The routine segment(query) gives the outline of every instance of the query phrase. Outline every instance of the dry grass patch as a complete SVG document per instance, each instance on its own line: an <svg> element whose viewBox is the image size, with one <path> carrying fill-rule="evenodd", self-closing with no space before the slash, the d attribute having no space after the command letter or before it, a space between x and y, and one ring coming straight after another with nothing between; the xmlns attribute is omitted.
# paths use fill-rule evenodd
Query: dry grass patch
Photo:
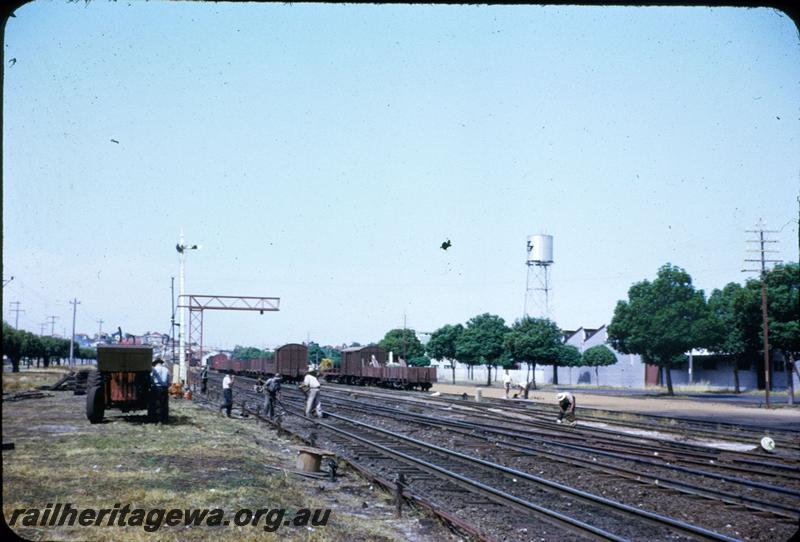
<svg viewBox="0 0 800 542"><path fill-rule="evenodd" d="M92 426L83 417L83 398L60 392L56 397L4 405L3 414L4 441L13 440L17 449L3 454L3 510L7 520L15 508L44 507L48 503L71 503L74 508L111 508L117 503L147 510L158 508L222 508L229 520L237 509L285 508L287 518L302 508L333 508L327 527L283 527L274 533L265 532L263 520L259 526L164 527L151 534L138 527L69 527L55 528L14 527L18 533L29 540L183 540L215 540L221 537L242 540L265 540L388 541L406 538L383 521L392 518L393 507L387 495L366 489L365 483L344 467L339 482L304 479L265 466L293 469L293 441L279 437L254 420L230 419L186 401L171 401L171 419L175 422L165 426L141 423L141 416L123 416L115 411L109 412L109 422ZM361 514L366 501L370 510Z"/></svg>

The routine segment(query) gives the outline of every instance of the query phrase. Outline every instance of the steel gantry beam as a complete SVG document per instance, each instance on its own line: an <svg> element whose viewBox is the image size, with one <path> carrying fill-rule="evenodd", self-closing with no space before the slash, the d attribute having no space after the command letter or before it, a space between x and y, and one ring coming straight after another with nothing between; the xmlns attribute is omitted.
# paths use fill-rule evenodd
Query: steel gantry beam
<svg viewBox="0 0 800 542"><path fill-rule="evenodd" d="M193 340L198 339L199 353L196 359L202 360L203 350L203 313L207 310L250 311L257 311L262 314L266 311L279 311L280 298L274 297L245 296L201 295L195 294L185 294L178 297L178 308L189 309L188 344L190 365L194 358Z"/></svg>

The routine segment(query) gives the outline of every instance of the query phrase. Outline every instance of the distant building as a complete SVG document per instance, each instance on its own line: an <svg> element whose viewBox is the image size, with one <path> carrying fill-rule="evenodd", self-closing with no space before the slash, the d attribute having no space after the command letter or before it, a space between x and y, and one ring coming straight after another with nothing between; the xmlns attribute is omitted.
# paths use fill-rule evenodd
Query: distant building
<svg viewBox="0 0 800 542"><path fill-rule="evenodd" d="M586 384L619 387L639 388L645 386L645 378L646 366L639 355L623 354L613 349L608 343L607 327L603 325L598 328L586 328L582 327L574 331L565 332L565 344L575 346L582 353L593 346L604 345L611 349L618 360L615 364L598 368L599 380L598 385L595 367L558 367L558 385L565 385ZM550 371L548 382L552 382L552 371Z"/></svg>

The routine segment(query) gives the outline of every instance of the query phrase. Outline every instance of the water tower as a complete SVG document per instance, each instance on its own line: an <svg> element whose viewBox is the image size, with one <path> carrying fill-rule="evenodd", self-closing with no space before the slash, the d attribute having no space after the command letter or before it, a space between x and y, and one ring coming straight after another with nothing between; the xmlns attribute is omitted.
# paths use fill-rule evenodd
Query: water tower
<svg viewBox="0 0 800 542"><path fill-rule="evenodd" d="M553 256L553 236L544 234L536 234L527 236L527 256L526 261L527 271L524 316L536 316L544 318L551 318L551 311L552 293L550 284L549 267L554 263Z"/></svg>

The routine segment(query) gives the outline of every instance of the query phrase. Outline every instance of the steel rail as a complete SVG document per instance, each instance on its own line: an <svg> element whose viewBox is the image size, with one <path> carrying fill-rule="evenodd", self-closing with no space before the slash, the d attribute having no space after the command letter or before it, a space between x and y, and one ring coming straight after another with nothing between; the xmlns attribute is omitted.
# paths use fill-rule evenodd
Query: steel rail
<svg viewBox="0 0 800 542"><path fill-rule="evenodd" d="M337 414L330 413L326 416L360 427L421 447L434 451L513 476L518 477L573 496L638 516L695 535L714 540L733 542L735 539L719 533L651 512L646 511L609 499L602 497L508 467L441 447L433 444L366 424ZM349 433L324 422L316 421L316 424L344 434ZM417 463L425 461L402 454ZM366 443L371 442L353 434L360 441ZM492 491L502 492L491 487ZM437 469L441 468L430 464Z"/></svg>
<svg viewBox="0 0 800 542"><path fill-rule="evenodd" d="M669 469L676 470L697 476L707 476L734 483L748 485L769 491L784 493L795 496L800 496L800 491L750 480L730 477L724 475L703 470L691 469L665 463L660 463L647 458L652 457L652 448L657 448L660 453L677 455L683 452L678 448L653 446L647 452L636 452L628 449L624 450L624 456L618 455L610 456L615 458L629 460ZM724 463L715 463L716 468L736 470L768 476L778 476L778 474L766 473L762 471L749 470ZM603 447L593 443L590 449L603 454L615 454L622 451L612 446L620 442L611 442L612 448ZM546 440L536 434L536 440L559 446L580 446ZM462 422L472 424L485 430L497 430L496 426L472 422ZM538 422L533 424L524 420L514 420L521 424L539 427ZM524 438L532 432L526 431L513 435L519 438ZM646 450L645 445L632 444L627 446ZM487 418L496 422L492 417L478 413L477 417ZM405 412L409 416L423 416L425 415ZM712 456L707 457L719 460L719 456ZM579 436L569 437L579 441ZM379 406L375 405L375 408L389 408ZM635 455L643 456L639 458L631 457ZM683 460L690 464L690 460ZM584 445L582 450L587 451ZM449 420L450 424L455 420Z"/></svg>
<svg viewBox="0 0 800 542"><path fill-rule="evenodd" d="M581 521L541 506L455 472L368 439L325 422L309 419L292 408L282 405L287 412L307 421L313 422L315 426L322 427L355 441L380 451L394 458L421 468L426 471L438 474L472 491L486 496L495 502L505 505L511 504L523 510L543 516L549 521L557 525L583 534L588 533L600 539L618 542L629 542L627 539L608 532ZM347 420L334 414L326 414L327 416ZM352 419L353 424L361 423ZM725 538L720 540L734 540Z"/></svg>
<svg viewBox="0 0 800 542"><path fill-rule="evenodd" d="M327 416L372 431L421 447L429 449L445 455L454 457L520 478L566 493L570 494L574 497L629 513L649 520L659 524L666 525L691 534L714 540L734 541L735 539L719 533L651 512L643 510L558 483L548 480L502 465L471 456L410 437L380 428L336 414L328 413ZM314 421L318 425L339 432L348 433L341 429L321 421ZM364 443L370 442L359 438Z"/></svg>
<svg viewBox="0 0 800 542"><path fill-rule="evenodd" d="M605 435L617 437L608 443L618 445L620 439L644 441L657 444L646 445L634 442L627 443L628 448L637 448L648 451L641 455L649 456L652 448L659 448L666 453L679 454L690 456L709 458L720 460L720 456L729 456L728 462L745 462L751 465L757 464L769 468L774 463L765 463L738 457L741 456L760 457L752 452L734 452L727 450L713 450L719 453L713 456L711 449L699 445L684 443L667 442L652 437L632 435L619 431L608 429L589 427L584 426L579 431L601 433ZM551 429L549 422L534 419L528 420L516 419L512 420L519 424L539 428ZM474 410L480 410L475 403L458 400L450 400L446 399L444 404L463 404ZM359 393L364 396L376 397L376 395L358 390L335 390L340 393ZM497 420L491 416L480 412L476 412L471 416L485 418L496 422ZM795 471L795 467L783 465L783 469ZM519 410L502 406L498 408L514 411ZM442 398L429 398L434 401ZM627 449L626 453L634 453Z"/></svg>
<svg viewBox="0 0 800 542"><path fill-rule="evenodd" d="M771 513L795 520L800 518L800 514L796 509L778 504L765 505L755 499L709 488L705 488L677 480L668 480L617 466L600 464L571 456L564 456L526 446L504 442L491 441L488 437L474 434L476 427L468 422L457 420L444 420L411 413L399 413L391 408L371 405L370 413L377 411L386 413L386 417L397 419L398 417L436 428L443 426L462 429L463 431L452 429L455 433L493 443L499 446L546 457L558 461L581 465L594 470L610 470L623 475L635 481L649 484L653 483L646 480L637 480L633 477L649 478L663 487L668 487L688 494L700 496L732 504L743 505L754 510ZM514 438L518 435L508 431L480 428L486 432ZM333 401L340 403L349 402L356 403L358 402L334 397ZM355 406L341 405L345 408L363 412L363 404L360 409Z"/></svg>
<svg viewBox="0 0 800 542"><path fill-rule="evenodd" d="M731 431L742 432L742 428L753 435L762 436L766 434L780 439L787 438L783 443L792 449L798 448L798 441L800 433L779 429L772 429L764 430L755 426L743 424L739 425L722 422L711 422L677 417L673 418L655 414L644 414L637 412L621 412L593 407L578 407L584 417L607 421L609 417L614 417L613 423L652 430L657 430L684 435L681 431L690 428L681 428L635 422L615 418L621 414L636 416L640 418L645 416L663 419L674 419L680 422L714 425L718 425L727 429L720 431L705 429L700 430L711 436L725 440L735 440L740 437L745 439L748 435L731 435ZM424 400L452 404L467 405L473 407L480 405L490 405L507 410L545 416L556 411L540 403L502 400L490 397L483 398L481 403L466 401L457 397L448 397L444 396L432 397L427 396ZM612 416L605 417L590 414L586 415L587 411L608 413ZM398 397L404 397L399 393L394 393L394 390L388 390L390 395ZM359 392L369 394L366 390L355 389L347 391Z"/></svg>

